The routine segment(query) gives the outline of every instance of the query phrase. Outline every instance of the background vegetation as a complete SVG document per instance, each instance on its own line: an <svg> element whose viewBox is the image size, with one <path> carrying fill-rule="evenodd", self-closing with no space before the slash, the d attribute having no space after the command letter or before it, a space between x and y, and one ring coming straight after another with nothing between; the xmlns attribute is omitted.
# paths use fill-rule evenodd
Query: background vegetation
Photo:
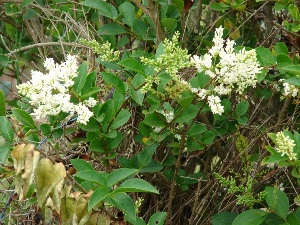
<svg viewBox="0 0 300 225"><path fill-rule="evenodd" d="M204 224L224 225L236 224L300 224L299 194L299 177L300 138L297 132L299 125L299 94L283 96L282 78L295 87L300 87L299 74L300 25L299 0L256 1L158 0L139 1L113 0L108 1L26 0L22 1L1 1L0 6L0 87L3 93L0 98L0 130L1 136L0 156L1 170L0 195L1 223L8 224ZM189 55L204 55L213 45L214 30L220 26L225 28L223 38L235 40L237 52L240 46L256 50L258 60L263 70L257 77L258 82L255 88L250 87L243 93L234 92L221 98L225 112L221 115L212 114L206 99L199 100L196 95L177 84L165 69L170 65L177 66L177 54L187 54L180 49L186 49ZM52 58L58 63L63 62L68 54L77 56L80 64L73 91L74 101L83 101L92 96L99 102L93 109L94 115L86 125L70 121L64 113L38 121L30 115L32 108L26 99L16 93L15 85L31 79L30 70L45 71L43 64L46 58ZM205 73L197 71L193 65L187 63L176 67L176 74L195 88L207 88L213 82ZM292 160L276 151L276 133L283 130L284 134L295 142L294 151L298 159ZM141 59L156 60L166 53L166 40L171 40L176 31L180 34L178 46L167 58L166 64L155 72L154 66ZM151 91L141 92L149 77L158 77L159 81L153 83ZM167 116L171 111L174 115L170 120Z"/></svg>

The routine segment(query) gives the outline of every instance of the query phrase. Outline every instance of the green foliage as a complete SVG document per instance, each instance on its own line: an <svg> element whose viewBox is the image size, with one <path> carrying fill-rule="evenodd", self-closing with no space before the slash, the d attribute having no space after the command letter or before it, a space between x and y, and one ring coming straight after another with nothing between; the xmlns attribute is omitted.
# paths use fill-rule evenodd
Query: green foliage
<svg viewBox="0 0 300 225"><path fill-rule="evenodd" d="M267 4L259 1L244 2L240 0L216 2L206 1L197 2L177 0L171 1L100 1L86 0L78 3L61 0L51 1L37 1L27 0L20 3L12 2L1 4L0 75L15 77L17 84L31 80L29 71L33 68L43 71L43 62L48 56L58 63L68 54L76 55L79 62L75 77L66 91L72 104L86 106L91 114L87 123L80 123L79 110L68 112L66 103L47 110L60 110L58 114L39 118L33 99L18 93L18 99L6 100L14 81L0 81L0 158L1 188L0 199L4 214L4 223L19 223L15 214L32 220L31 211L43 218L41 223L86 224L112 224L116 222L140 225L169 224L210 224L216 225L263 224L298 224L300 220L299 197L296 191L300 183L299 163L300 149L299 121L300 73L298 50L299 46L299 5L291 1L279 1ZM252 73L254 83L239 90L238 82L243 83L242 75ZM221 42L213 33L220 26L225 27ZM251 58L256 58L260 64L259 73L248 70L255 64ZM13 190L18 201L13 201L3 190ZM283 129L284 141L278 139L276 132ZM230 56L230 42L224 39L236 41ZM220 94L224 85L230 87L230 91ZM274 26L283 31L274 36ZM198 55L201 63L197 64L194 55ZM244 66L234 67L241 62L246 62ZM58 72L63 77L69 75L62 71ZM52 88L53 95L61 90ZM87 105L92 98L97 103ZM225 68L227 77L221 76ZM227 68L221 66L227 60ZM43 84L32 82L32 86ZM265 14L260 17L261 8ZM232 78L238 78L234 84ZM216 113L216 107L222 110Z"/></svg>

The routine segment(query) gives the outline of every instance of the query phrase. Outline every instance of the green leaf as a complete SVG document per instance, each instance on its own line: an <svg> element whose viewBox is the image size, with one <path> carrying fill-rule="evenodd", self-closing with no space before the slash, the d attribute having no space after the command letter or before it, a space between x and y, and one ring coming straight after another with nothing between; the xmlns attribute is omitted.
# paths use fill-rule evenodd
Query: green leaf
<svg viewBox="0 0 300 225"><path fill-rule="evenodd" d="M192 105L190 105L186 108L176 117L175 122L178 123L188 122L189 120L194 119L197 114L199 110L200 109L196 106L191 104Z"/></svg>
<svg viewBox="0 0 300 225"><path fill-rule="evenodd" d="M244 116L242 116L237 119L237 120L239 124L244 125L247 123L248 119L248 117Z"/></svg>
<svg viewBox="0 0 300 225"><path fill-rule="evenodd" d="M103 80L108 83L112 85L124 96L125 96L125 88L124 84L120 78L110 73L102 72L100 74Z"/></svg>
<svg viewBox="0 0 300 225"><path fill-rule="evenodd" d="M165 219L166 221L167 213L165 212L157 212L151 216L149 220L147 225L164 225Z"/></svg>
<svg viewBox="0 0 300 225"><path fill-rule="evenodd" d="M211 79L209 75L207 75L203 72L202 72L197 75L197 76L193 78L189 81L190 85L194 88L203 88L209 83L210 79Z"/></svg>
<svg viewBox="0 0 300 225"><path fill-rule="evenodd" d="M103 26L98 30L98 34L101 35L116 35L126 33L128 33L127 29L126 29L122 26L114 22L110 22L112 23L108 23Z"/></svg>
<svg viewBox="0 0 300 225"><path fill-rule="evenodd" d="M159 162L152 160L151 160L149 164L145 165L141 170L140 168L140 173L155 173L160 171L164 168L163 167Z"/></svg>
<svg viewBox="0 0 300 225"><path fill-rule="evenodd" d="M9 142L4 142L6 143L2 143L0 146L0 163L5 164L6 161L9 155L10 151L10 149L9 149L11 144L13 143ZM0 136L0 142L3 142L3 137Z"/></svg>
<svg viewBox="0 0 300 225"><path fill-rule="evenodd" d="M34 17L35 17L36 13L37 12L33 9L28 9L24 14L22 20L23 18L23 21L30 19Z"/></svg>
<svg viewBox="0 0 300 225"><path fill-rule="evenodd" d="M277 42L275 46L275 51L277 55L280 54L284 54L288 55L288 49L286 45L284 44L286 43L281 42Z"/></svg>
<svg viewBox="0 0 300 225"><path fill-rule="evenodd" d="M118 169L109 174L107 178L107 186L110 187L114 185L124 179L138 172L140 170L136 169L125 168L122 168Z"/></svg>
<svg viewBox="0 0 300 225"><path fill-rule="evenodd" d="M206 145L207 145L211 144L214 140L215 139L215 135L213 131L208 131L204 133L201 138L201 142Z"/></svg>
<svg viewBox="0 0 300 225"><path fill-rule="evenodd" d="M107 187L107 182L106 178L107 174L105 173L100 173L93 170L87 170L83 171L80 171L78 172L73 176L78 177L84 180L96 182L99 184L100 184L105 187Z"/></svg>
<svg viewBox="0 0 300 225"><path fill-rule="evenodd" d="M74 166L77 171L78 172L86 170L94 170L92 165L86 161L82 159L71 159L70 161L73 166Z"/></svg>
<svg viewBox="0 0 300 225"><path fill-rule="evenodd" d="M144 75L142 76L146 76L145 71L144 65L143 67L141 64L141 63L133 58L127 58L118 63L118 65L124 66L126 68L134 71L138 73Z"/></svg>
<svg viewBox="0 0 300 225"><path fill-rule="evenodd" d="M271 51L268 49L264 47L258 47L257 49L256 47L257 58L258 60L262 66L272 66L276 64L276 62L274 56L273 56Z"/></svg>
<svg viewBox="0 0 300 225"><path fill-rule="evenodd" d="M269 157L269 158L267 162L270 164L276 163L287 160L288 158L288 156L284 155L282 157L282 154L277 152L273 154Z"/></svg>
<svg viewBox="0 0 300 225"><path fill-rule="evenodd" d="M90 211L92 209L96 209L95 206L96 206L107 198L110 194L107 188L105 187L100 187L96 189L91 196L89 201L88 204L88 211Z"/></svg>
<svg viewBox="0 0 300 225"><path fill-rule="evenodd" d="M241 116L245 115L248 110L249 106L249 102L247 101L242 101L240 102L236 105L236 107L235 112L237 116Z"/></svg>
<svg viewBox="0 0 300 225"><path fill-rule="evenodd" d="M287 4L278 3L276 3L274 4L274 8L276 11L280 11L284 9L286 5Z"/></svg>
<svg viewBox="0 0 300 225"><path fill-rule="evenodd" d="M5 96L3 91L0 89L0 116L5 116L6 114L5 100Z"/></svg>
<svg viewBox="0 0 300 225"><path fill-rule="evenodd" d="M115 119L114 119L112 124L110 128L112 129L116 129L122 126L128 121L131 116L130 112L128 110L124 109L122 109Z"/></svg>
<svg viewBox="0 0 300 225"><path fill-rule="evenodd" d="M252 209L245 211L238 215L233 222L232 225L258 225L262 223L265 219L267 217L267 213L264 211L257 209Z"/></svg>
<svg viewBox="0 0 300 225"><path fill-rule="evenodd" d="M210 5L210 6L212 10L221 11L221 12L225 11L230 8L230 6L224 3L217 3L215 2Z"/></svg>
<svg viewBox="0 0 300 225"><path fill-rule="evenodd" d="M152 126L158 127L162 127L166 125L165 121L161 118L162 117L157 114L157 113L154 113L147 115L144 120L143 122L147 125Z"/></svg>
<svg viewBox="0 0 300 225"><path fill-rule="evenodd" d="M104 1L100 0L97 1L93 0L86 0L79 3L83 5L92 8L97 9L99 13L100 14L104 16L112 19L116 19L118 15L117 11L114 6Z"/></svg>
<svg viewBox="0 0 300 225"><path fill-rule="evenodd" d="M296 21L299 21L300 19L299 8L294 4L290 4L288 8L289 13L290 13L292 18Z"/></svg>
<svg viewBox="0 0 300 225"><path fill-rule="evenodd" d="M122 20L128 25L132 28L133 28L134 23L136 19L135 18L135 8L132 4L128 2L125 2L119 6L119 10L122 16L123 16Z"/></svg>
<svg viewBox="0 0 300 225"><path fill-rule="evenodd" d="M145 95L139 90L136 91L131 85L129 89L129 94L132 98L138 105L142 106L144 98Z"/></svg>
<svg viewBox="0 0 300 225"><path fill-rule="evenodd" d="M283 68L282 69L286 71L296 75L300 75L300 65L291 65L287 66Z"/></svg>
<svg viewBox="0 0 300 225"><path fill-rule="evenodd" d="M5 117L7 116L0 116L0 132L3 137L6 141L13 141L14 137L14 129L13 131L10 121Z"/></svg>
<svg viewBox="0 0 300 225"><path fill-rule="evenodd" d="M87 62L83 62L78 68L77 73L78 71L78 75L74 80L74 90L76 94L80 94L81 91L85 84L88 71L88 67Z"/></svg>
<svg viewBox="0 0 300 225"><path fill-rule="evenodd" d="M291 58L286 54L280 53L282 54L278 54L277 57L277 63L280 67L280 69L290 65L292 65L293 62Z"/></svg>
<svg viewBox="0 0 300 225"><path fill-rule="evenodd" d="M40 127L39 127L42 132L45 136L47 136L51 134L51 126L48 124L41 124Z"/></svg>
<svg viewBox="0 0 300 225"><path fill-rule="evenodd" d="M92 87L86 90L83 89L81 90L85 90L84 91L80 97L81 100L86 100L93 95L94 95L101 91L102 89L98 87Z"/></svg>
<svg viewBox="0 0 300 225"><path fill-rule="evenodd" d="M86 125L82 124L79 124L79 126L82 130L91 132L95 132L99 131L99 124L97 120L93 117L91 117L87 123Z"/></svg>
<svg viewBox="0 0 300 225"><path fill-rule="evenodd" d="M287 196L284 192L280 190L276 187L266 187L265 189L267 192L266 201L271 210L273 210L275 214L285 220L286 219L289 212L289 201Z"/></svg>
<svg viewBox="0 0 300 225"><path fill-rule="evenodd" d="M189 137L193 137L198 135L206 131L207 129L207 128L204 124L200 123L202 124L193 124L189 130L188 130L187 134Z"/></svg>
<svg viewBox="0 0 300 225"><path fill-rule="evenodd" d="M291 225L298 224L300 224L300 209L299 206L295 212L291 212L288 216L287 218L287 222Z"/></svg>
<svg viewBox="0 0 300 225"><path fill-rule="evenodd" d="M300 77L292 77L288 79L287 78L286 82L295 86L300 87Z"/></svg>
<svg viewBox="0 0 300 225"><path fill-rule="evenodd" d="M2 67L6 67L10 62L9 58L5 55L1 55L0 53L0 69ZM3 81L2 82L3 84Z"/></svg>
<svg viewBox="0 0 300 225"><path fill-rule="evenodd" d="M180 12L182 12L184 8L184 1L182 0L174 0L171 2L173 2Z"/></svg>
<svg viewBox="0 0 300 225"><path fill-rule="evenodd" d="M21 122L23 125L33 129L37 129L37 127L36 127L32 118L27 112L20 109L15 108L11 110L13 111L12 112L14 116L15 116L17 120Z"/></svg>
<svg viewBox="0 0 300 225"><path fill-rule="evenodd" d="M126 219L130 222L134 224L135 224L136 218L136 213L134 204L132 198L125 193L119 193L109 198L110 201L106 201L112 205L116 206L118 208L125 213L127 217Z"/></svg>
<svg viewBox="0 0 300 225"><path fill-rule="evenodd" d="M233 222L237 216L237 214L230 212L222 212L215 214L212 218L212 225L232 225Z"/></svg>
<svg viewBox="0 0 300 225"><path fill-rule="evenodd" d="M177 23L178 21L176 19L170 18L165 18L161 20L161 24L163 29L168 31L172 31L172 30L176 29Z"/></svg>
<svg viewBox="0 0 300 225"><path fill-rule="evenodd" d="M143 167L147 165L151 162L153 156L158 145L156 144L149 146L142 151L137 154L137 158L141 167Z"/></svg>
<svg viewBox="0 0 300 225"><path fill-rule="evenodd" d="M21 4L20 3L20 8L21 10L32 3L34 1L32 0L23 0Z"/></svg>
<svg viewBox="0 0 300 225"><path fill-rule="evenodd" d="M103 114L104 116L103 120L102 121L102 129L104 133L107 131L108 126L110 122L114 117L115 115L114 102L111 100L107 100L104 104L99 112L99 115Z"/></svg>
<svg viewBox="0 0 300 225"><path fill-rule="evenodd" d="M105 143L101 140L97 139L93 139L95 140L92 140L89 147L91 151L98 153L104 153L105 145Z"/></svg>
<svg viewBox="0 0 300 225"><path fill-rule="evenodd" d="M144 180L138 178L135 178L124 181L114 192L114 193L125 192L147 192L159 194L159 192L149 183Z"/></svg>

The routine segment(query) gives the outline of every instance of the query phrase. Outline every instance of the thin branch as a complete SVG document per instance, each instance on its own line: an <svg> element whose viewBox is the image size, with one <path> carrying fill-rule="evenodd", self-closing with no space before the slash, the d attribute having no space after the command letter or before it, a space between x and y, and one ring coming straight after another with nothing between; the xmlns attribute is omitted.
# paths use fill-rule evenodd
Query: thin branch
<svg viewBox="0 0 300 225"><path fill-rule="evenodd" d="M62 46L60 45L75 47L87 47L85 46L77 43L61 42L47 42L43 43L38 43L26 46L23 47L10 52L10 53L7 54L7 56L10 56L18 53L24 51L34 48L46 46Z"/></svg>

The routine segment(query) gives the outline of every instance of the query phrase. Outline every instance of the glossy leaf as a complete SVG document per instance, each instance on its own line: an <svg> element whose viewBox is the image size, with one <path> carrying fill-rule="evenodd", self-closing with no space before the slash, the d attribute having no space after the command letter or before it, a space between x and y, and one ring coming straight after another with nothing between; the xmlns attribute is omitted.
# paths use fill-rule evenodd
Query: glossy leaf
<svg viewBox="0 0 300 225"><path fill-rule="evenodd" d="M5 97L4 92L0 89L0 115L1 117L6 115L5 99Z"/></svg>
<svg viewBox="0 0 300 225"><path fill-rule="evenodd" d="M135 208L133 201L131 197L124 193L117 193L119 194L115 194L111 197L109 197L109 203L117 207L121 210L126 214L127 218L131 223L135 224L136 219L136 215Z"/></svg>
<svg viewBox="0 0 300 225"><path fill-rule="evenodd" d="M83 62L78 68L78 75L74 80L74 89L75 93L80 94L81 91L84 86L86 79L88 71L88 67L87 62Z"/></svg>
<svg viewBox="0 0 300 225"><path fill-rule="evenodd" d="M98 34L101 35L114 35L128 33L127 29L126 29L122 26L114 22L110 22L112 23L108 23L103 26L98 30Z"/></svg>
<svg viewBox="0 0 300 225"><path fill-rule="evenodd" d="M276 187L266 187L265 189L267 192L266 201L271 210L273 210L275 214L285 220L286 219L289 212L289 201L287 196L284 192L280 190Z"/></svg>
<svg viewBox="0 0 300 225"><path fill-rule="evenodd" d="M264 66L272 66L276 63L275 60L275 59L272 53L269 49L262 47L258 47L257 49L256 47L257 58L261 65Z"/></svg>
<svg viewBox="0 0 300 225"><path fill-rule="evenodd" d="M96 182L101 185L105 187L107 186L107 182L106 178L107 174L105 173L95 172L97 171L91 170L84 170L86 171L81 171L77 172L74 176L78 177L84 180Z"/></svg>
<svg viewBox="0 0 300 225"><path fill-rule="evenodd" d="M0 133L6 141L13 141L14 137L14 131L9 120L5 117L7 116L0 116Z"/></svg>
<svg viewBox="0 0 300 225"><path fill-rule="evenodd" d="M124 179L138 172L139 170L137 169L121 168L119 169L118 169L109 174L107 178L107 186L110 187L114 185Z"/></svg>
<svg viewBox="0 0 300 225"><path fill-rule="evenodd" d="M249 209L251 210L247 210L238 215L233 222L232 225L258 225L262 223L266 218L267 214L266 212L258 209Z"/></svg>
<svg viewBox="0 0 300 225"><path fill-rule="evenodd" d="M136 19L135 16L135 8L132 4L128 2L125 2L119 6L119 10L121 14L123 17L122 19L124 22L125 23L132 28Z"/></svg>
<svg viewBox="0 0 300 225"><path fill-rule="evenodd" d="M95 206L96 206L108 197L110 193L109 192L107 188L105 187L100 187L96 189L91 196L89 201L88 204L88 211L90 211L92 209L96 209Z"/></svg>
<svg viewBox="0 0 300 225"><path fill-rule="evenodd" d="M70 161L71 163L79 173L79 171L90 170L94 170L92 165L86 161L82 159L71 159Z"/></svg>
<svg viewBox="0 0 300 225"><path fill-rule="evenodd" d="M148 225L164 225L165 219L166 221L167 213L165 212L157 212L151 216L148 222Z"/></svg>
<svg viewBox="0 0 300 225"><path fill-rule="evenodd" d="M210 6L212 10L214 10L223 12L230 8L230 6L224 3L217 3L215 2L210 5Z"/></svg>
<svg viewBox="0 0 300 225"><path fill-rule="evenodd" d="M140 62L135 59L131 58L127 58L118 63L120 65L125 67L126 68L134 71L145 76L145 70L143 66L142 66Z"/></svg>
<svg viewBox="0 0 300 225"><path fill-rule="evenodd" d="M240 101L242 102L239 102L236 106L235 112L237 116L241 116L245 115L248 110L249 106L249 102L245 101Z"/></svg>
<svg viewBox="0 0 300 225"><path fill-rule="evenodd" d="M142 167L150 163L155 152L155 149L156 151L158 145L156 144L149 146L142 151L137 154L137 158L139 162L140 166L142 166Z"/></svg>
<svg viewBox="0 0 300 225"><path fill-rule="evenodd" d="M33 129L37 129L32 118L27 112L20 109L15 108L11 110L13 111L12 112L14 116L15 116L18 121L19 121L25 126L29 127Z"/></svg>
<svg viewBox="0 0 300 225"><path fill-rule="evenodd" d="M159 192L149 183L141 179L135 178L124 181L114 192L116 193L123 192L149 192L158 194Z"/></svg>
<svg viewBox="0 0 300 225"><path fill-rule="evenodd" d="M275 51L277 55L280 54L284 54L288 55L288 49L286 45L284 44L286 43L281 42L277 42L275 46Z"/></svg>
<svg viewBox="0 0 300 225"><path fill-rule="evenodd" d="M186 108L176 117L175 122L178 123L187 122L192 119L194 119L197 114L199 110L200 109L196 106L194 105L190 105Z"/></svg>
<svg viewBox="0 0 300 225"><path fill-rule="evenodd" d="M160 116L156 113L152 113L152 114L146 116L144 120L144 123L150 126L155 126L160 127L165 126L165 122L164 119L161 118L164 116Z"/></svg>
<svg viewBox="0 0 300 225"><path fill-rule="evenodd" d="M120 113L117 116L113 121L113 122L110 128L112 129L116 129L122 126L130 119L131 115L129 111L125 109L121 109Z"/></svg>
<svg viewBox="0 0 300 225"><path fill-rule="evenodd" d="M79 3L82 4L82 5L97 9L101 15L105 16L112 19L116 19L118 15L117 10L110 4L106 2L101 0L97 1L91 0L86 0Z"/></svg>
<svg viewBox="0 0 300 225"><path fill-rule="evenodd" d="M285 71L286 71L296 75L300 75L300 65L290 65L283 68Z"/></svg>
<svg viewBox="0 0 300 225"><path fill-rule="evenodd" d="M100 73L103 80L108 83L112 85L124 96L125 96L125 88L124 84L120 78L110 73L102 72Z"/></svg>
<svg viewBox="0 0 300 225"><path fill-rule="evenodd" d="M212 225L232 225L233 222L237 216L237 214L230 212L222 212L215 214L212 218Z"/></svg>

